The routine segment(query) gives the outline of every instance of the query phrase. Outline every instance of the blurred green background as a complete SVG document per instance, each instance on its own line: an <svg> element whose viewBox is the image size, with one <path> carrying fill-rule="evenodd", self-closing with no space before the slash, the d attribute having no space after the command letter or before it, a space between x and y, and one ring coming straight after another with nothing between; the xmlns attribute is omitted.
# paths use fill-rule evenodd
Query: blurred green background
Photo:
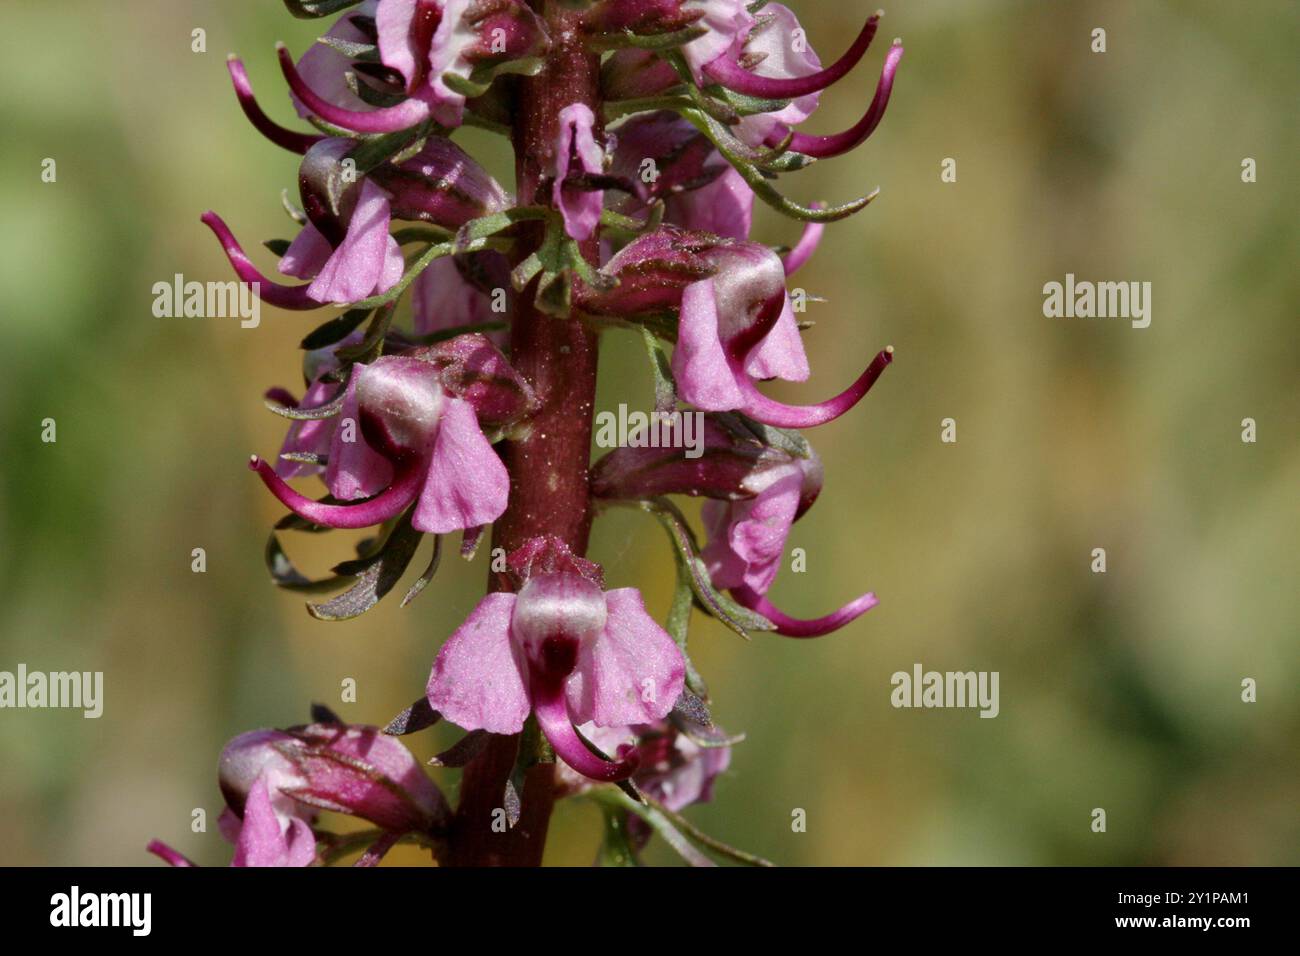
<svg viewBox="0 0 1300 956"><path fill-rule="evenodd" d="M1300 185L1296 181L1299 13L1295 3L908 2L891 7L867 66L824 96L815 131L847 127L868 100L888 37L903 35L908 49L887 118L867 147L783 181L795 198L838 200L883 186L870 210L829 230L820 253L792 283L828 300L809 306L812 383L775 390L786 400L820 400L847 384L877 348L893 343L898 361L855 413L810 434L827 468L826 491L790 539L808 552L808 572L781 574L772 596L794 614L817 615L869 588L883 603L843 632L809 643L759 635L751 644L697 616L691 645L725 727L748 734L711 803L689 815L715 836L789 864L1271 864L1300 862L1299 651L1297 403ZM230 859L216 829L191 833L191 809L220 810L213 766L223 740L244 729L304 722L311 699L330 703L348 720L381 724L421 693L435 649L482 594L487 549L471 566L448 559L431 589L404 611L393 598L354 623L320 624L266 580L260 549L279 508L244 466L248 453L274 454L284 427L259 401L268 384L301 387L296 342L322 318L266 310L256 331L229 320L152 317L154 281L228 279L229 269L198 214L216 208L269 272L260 239L292 235L277 195L295 184L295 161L245 124L229 87L223 56L237 50L268 113L291 120L271 44L283 38L297 54L321 31L270 0L7 3L0 58L0 284L6 359L0 381L0 669L105 671L105 716L94 721L68 711L0 711L0 864L146 864L145 842L159 836L206 865ZM660 529L629 513L599 523L592 547L614 586L640 585L653 611L667 611L673 565ZM918 662L931 669L1000 671L1001 715L892 709L889 676ZM1153 283L1153 324L1044 318L1041 286L1065 276ZM652 402L638 340L611 332L604 351L600 408ZM814 45L830 60L876 3L795 2ZM547 861L587 864L600 836L597 810L570 800L556 814ZM287 542L311 574L351 554L349 534ZM472 129L457 138L507 180L511 163L502 143ZM754 237L789 244L799 228L762 210ZM449 745L454 727L411 738L421 757ZM1090 573L1092 548L1107 548L1108 573ZM344 677L359 682L357 703L338 702ZM939 442L943 418L957 419L957 444ZM1242 678L1258 680L1258 703L1240 701ZM1258 443L1241 443L1242 418L1258 421ZM1090 832L1092 808L1107 809L1108 832ZM40 442L43 418L57 419L58 443ZM1106 28L1108 52L1090 52L1092 28ZM193 547L207 549L207 573L190 572ZM1241 182L1242 158L1258 161L1258 183ZM944 157L957 159L957 183L939 181ZM43 158L57 159L57 183L40 182ZM207 53L191 52L193 28L206 29ZM793 809L807 811L807 833L791 832Z"/></svg>

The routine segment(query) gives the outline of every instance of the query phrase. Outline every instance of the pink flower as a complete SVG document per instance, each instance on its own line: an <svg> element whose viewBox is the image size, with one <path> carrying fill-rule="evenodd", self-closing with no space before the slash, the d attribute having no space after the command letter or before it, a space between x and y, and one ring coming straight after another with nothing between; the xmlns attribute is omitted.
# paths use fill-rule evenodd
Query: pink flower
<svg viewBox="0 0 1300 956"><path fill-rule="evenodd" d="M375 727L328 722L292 728L268 747L287 764L290 772L273 781L279 793L307 807L359 816L385 830L397 833L429 832L450 815L443 796L403 744ZM221 774L222 790L233 809L242 782L234 770ZM265 749L269 744L259 739L244 745ZM259 776L271 783L265 770ZM228 753L241 738L228 745Z"/></svg>
<svg viewBox="0 0 1300 956"><path fill-rule="evenodd" d="M855 148L870 136L884 116L903 49L899 40L890 48L874 97L862 118L852 128L830 136L809 135L793 130L817 109L820 92L847 76L866 54L878 30L880 13L869 17L848 50L830 66L823 67L793 12L782 4L768 3L752 14L744 0L613 0L607 12L593 18L593 27L614 32L626 29L646 35L675 31L686 26L706 28L706 33L679 48L697 86L702 88L715 84L755 98L788 101L779 110L743 116L732 128L735 135L752 146L779 146L789 138L788 149L816 158L836 156ZM605 93L612 99L655 96L678 84L678 77L666 62L649 50L623 49L612 55L605 71Z"/></svg>
<svg viewBox="0 0 1300 956"><path fill-rule="evenodd" d="M760 422L782 428L806 428L832 421L852 408L866 394L892 359L892 348L880 352L854 384L834 398L812 406L792 406L770 399L758 389L753 379L780 378L797 382L808 378L808 364L785 284L785 266L773 251L758 243L724 240L667 226L631 242L608 262L603 271L619 280L613 291L599 294L584 291L580 302L586 311L626 316L675 308L678 312L677 344L671 362L680 398L706 411L737 410Z"/></svg>
<svg viewBox="0 0 1300 956"><path fill-rule="evenodd" d="M621 213L643 217L650 201L664 199L664 221L691 230L740 239L748 238L752 220L754 194L741 175L725 160L708 139L683 118L669 111L635 115L612 131L618 143L612 158L611 175L639 184L643 194L627 198L616 207ZM653 162L653 174L646 183L647 159Z"/></svg>
<svg viewBox="0 0 1300 956"><path fill-rule="evenodd" d="M561 110L559 126L550 174L553 178L552 202L562 213L567 235L580 241L591 237L598 223L602 207L602 193L588 184L571 181L582 178L583 174L598 176L604 173L604 151L596 142L593 133L595 118L590 108L583 103L574 103Z"/></svg>
<svg viewBox="0 0 1300 956"><path fill-rule="evenodd" d="M364 859L371 866L398 837L411 832L430 833L445 824L450 812L443 797L404 745L373 727L324 722L286 730L260 730L238 735L225 746L219 762L218 781L227 805L220 818L221 832L236 846L231 866L308 866L316 861L316 837L312 830L319 809L363 817L388 833ZM194 865L165 844L153 840L148 849L177 867Z"/></svg>
<svg viewBox="0 0 1300 956"><path fill-rule="evenodd" d="M344 14L330 31L330 36L354 43L377 46L381 63L399 75L399 87L380 88L380 92L407 96L397 105L373 108L355 95L345 81L351 59L332 47L317 43L295 64L282 45L278 50L282 69L302 115L316 115L327 123L360 133L384 133L404 129L430 119L447 128L461 125L466 97L449 76L465 81L543 52L549 43L542 23L523 0L497 0L491 4L476 0L369 0L356 11Z"/></svg>
<svg viewBox="0 0 1300 956"><path fill-rule="evenodd" d="M411 526L422 532L438 533L477 527L494 521L505 509L509 488L507 470L482 432L481 422L499 426L515 421L536 407L532 391L484 336L471 333L435 346L353 365L337 427L332 438L326 481L334 497L342 501L369 498L358 504L321 504L289 488L267 463L254 456L250 464L277 498L301 517L316 524L338 528L362 528L388 521L415 503Z"/></svg>
<svg viewBox="0 0 1300 956"><path fill-rule="evenodd" d="M316 409L327 405L339 395L341 384L326 377L340 367L334 351L341 346L357 344L362 338L362 332L353 332L338 344L305 353L303 361L304 375L307 387L300 401L285 389L277 387L267 390L266 399L292 409ZM303 455L327 458L337 422L337 416L322 418L306 418L292 420L275 463L275 471L281 477L287 479L320 473L323 469L321 465L296 460L285 456Z"/></svg>
<svg viewBox="0 0 1300 956"><path fill-rule="evenodd" d="M802 123L817 110L822 82L820 59L807 41L793 12L783 5L772 3L763 8L760 20L741 37L737 37L729 50L704 66L702 71L713 81L728 85L744 86L748 90L765 90L768 99L789 99L789 104L778 111L744 116L732 129L739 139L752 145L760 145L776 131L778 142L790 128ZM752 72L741 69L737 64L741 58L757 62Z"/></svg>
<svg viewBox="0 0 1300 956"><path fill-rule="evenodd" d="M754 497L733 501L709 500L701 510L708 537L702 555L715 587L728 589L738 602L767 617L781 634L793 637L817 637L840 628L879 603L873 592L864 594L832 613L813 620L797 620L778 609L765 596L778 573L792 524L810 507L822 488L823 471L819 457L812 453L808 458L795 458L787 466L770 468L751 477L747 483Z"/></svg>
<svg viewBox="0 0 1300 956"><path fill-rule="evenodd" d="M280 260L279 271L286 275L312 280L306 291L308 297L318 303L346 304L385 292L401 279L405 266L400 247L390 234L391 208L388 194L368 178L360 183L360 195L348 222L343 240L336 247L310 222L305 225Z"/></svg>
<svg viewBox="0 0 1300 956"><path fill-rule="evenodd" d="M508 316L511 290L508 261L500 253L489 251L468 256L449 256L436 259L414 280L410 290L414 333L420 336L451 330L465 326L505 321ZM503 296L504 312L494 310L494 296ZM489 338L496 344L504 343L504 333L489 333Z"/></svg>
<svg viewBox="0 0 1300 956"><path fill-rule="evenodd" d="M429 136L420 151L396 166L385 162L357 181L359 172L350 157L356 142L339 138L324 138L307 149L299 171L300 193L308 220L281 258L277 269L283 274L313 280L306 286L287 286L267 280L252 263L223 221L212 211L201 218L216 235L240 279L253 285L258 295L270 305L293 310L313 309L325 303L348 304L388 291L401 280L406 265L400 248L389 232L393 218L430 223L454 230L469 220L504 208L510 200L501 186L466 153L445 137Z"/></svg>
<svg viewBox="0 0 1300 956"><path fill-rule="evenodd" d="M707 29L707 33L682 47L682 53L693 74L697 84L702 86L710 82L705 73L705 67L731 49L740 38L746 34L755 22L755 16L748 11L749 0L687 0L681 5L685 11L702 14L694 25Z"/></svg>
<svg viewBox="0 0 1300 956"><path fill-rule="evenodd" d="M615 763L590 753L573 726L590 722L602 728L659 721L671 710L683 687L685 660L671 637L647 614L640 593L632 587L605 591L599 566L573 555L560 540L550 537L532 539L507 559L519 587L518 593L493 593L484 598L443 646L434 664L426 692L430 706L463 728L501 734L519 733L531 710L558 756L577 772L597 780L625 779L636 767L635 755L620 755Z"/></svg>
<svg viewBox="0 0 1300 956"><path fill-rule="evenodd" d="M701 453L694 460L683 457L679 447L622 447L609 452L592 467L592 493L602 499L642 500L672 494L709 497L701 510L708 537L701 556L715 588L730 590L738 602L768 618L780 634L797 637L816 637L845 625L878 603L873 593L866 593L833 613L814 620L798 620L777 609L765 596L778 573L792 524L814 503L822 488L823 470L820 459L803 438L728 414L705 415Z"/></svg>
<svg viewBox="0 0 1300 956"><path fill-rule="evenodd" d="M714 82L741 93L760 98L789 100L788 105L777 111L746 116L734 127L737 136L752 145L779 145L791 136L789 148L796 152L819 158L839 155L857 147L871 135L883 117L903 50L900 40L891 46L873 99L862 119L847 131L829 136L815 136L792 131L817 109L819 93L848 74L865 55L877 31L880 14L869 17L849 50L830 66L823 69L793 12L779 3L765 5L750 29L736 36L729 49L695 69L697 83ZM752 70L741 65L745 62L754 62Z"/></svg>

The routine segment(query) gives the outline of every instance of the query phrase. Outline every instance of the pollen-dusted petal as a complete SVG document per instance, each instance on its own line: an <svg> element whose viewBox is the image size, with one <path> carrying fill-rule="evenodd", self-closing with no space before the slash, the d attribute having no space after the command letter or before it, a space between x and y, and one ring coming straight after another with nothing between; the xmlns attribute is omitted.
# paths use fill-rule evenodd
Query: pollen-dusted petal
<svg viewBox="0 0 1300 956"><path fill-rule="evenodd" d="M440 534L490 523L496 520L506 509L510 482L506 468L483 434L472 405L461 399L449 398L443 412L428 467L427 477L412 519L413 527L421 531Z"/></svg>
<svg viewBox="0 0 1300 956"><path fill-rule="evenodd" d="M606 591L607 622L599 635L581 646L577 666L567 685L567 697L570 714L578 724L591 720L600 727L653 722L663 717L671 710L682 691L685 665L681 652L669 634L646 612L640 592L633 587Z"/></svg>
<svg viewBox="0 0 1300 956"><path fill-rule="evenodd" d="M463 623L445 642L434 663L427 688L429 705L445 718L467 730L485 730L491 733L512 734L520 731L530 711L530 700L523 675L523 667L510 636L510 622L516 599L514 594L497 592L484 597Z"/></svg>
<svg viewBox="0 0 1300 956"><path fill-rule="evenodd" d="M318 301L348 304L367 298L391 276L392 254L395 243L388 231L391 217L389 199L382 189L366 178L361 185L360 195L348 225L346 235L309 287L308 293Z"/></svg>
<svg viewBox="0 0 1300 956"><path fill-rule="evenodd" d="M710 278L693 283L682 292L678 338L671 364L681 397L700 409L718 411L735 409L744 400L735 382L735 376L719 336L719 319L714 292L714 280Z"/></svg>

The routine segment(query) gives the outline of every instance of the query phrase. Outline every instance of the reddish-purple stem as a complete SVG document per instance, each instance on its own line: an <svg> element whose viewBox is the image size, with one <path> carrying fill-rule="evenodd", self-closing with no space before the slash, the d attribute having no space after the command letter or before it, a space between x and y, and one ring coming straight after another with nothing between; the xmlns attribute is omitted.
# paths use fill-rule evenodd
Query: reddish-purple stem
<svg viewBox="0 0 1300 956"><path fill-rule="evenodd" d="M516 369L531 383L542 405L526 438L505 443L502 454L511 478L509 508L493 526L493 549L514 550L530 537L547 534L559 537L578 555L585 555L591 518L588 472L597 364L597 338L578 321L554 317L536 310L532 288L520 296L511 320L511 359ZM573 103L584 103L600 118L599 60L582 42L577 13L551 0L529 0L545 21L552 42L542 73L516 81L514 139L518 204L548 203L548 190L542 189L547 160L554 147L560 110ZM450 836L448 864L539 866L554 800L554 764L537 764L527 772L518 823L502 834L492 828L518 749L518 737L494 736L481 755L468 765L462 778L460 801ZM494 573L490 585L493 590L510 589L506 576ZM595 240L583 244L583 253L593 264L598 260Z"/></svg>

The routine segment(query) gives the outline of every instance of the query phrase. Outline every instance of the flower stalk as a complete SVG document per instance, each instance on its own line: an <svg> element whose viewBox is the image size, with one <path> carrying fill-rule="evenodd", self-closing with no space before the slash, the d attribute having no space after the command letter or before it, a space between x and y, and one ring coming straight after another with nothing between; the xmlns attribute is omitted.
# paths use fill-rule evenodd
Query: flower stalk
<svg viewBox="0 0 1300 956"><path fill-rule="evenodd" d="M535 283L520 297L510 323L511 364L532 386L540 405L528 436L505 443L502 456L510 477L509 505L493 527L492 545L509 553L536 536L555 535L580 557L586 553L592 516L588 472L597 372L598 336L576 318L560 319L537 308ZM599 56L584 44L579 28L580 14L552 0L534 3L552 41L542 69L536 76L518 78L512 139L516 160L516 199L519 206L549 202L545 164L558 138L561 111L574 103L586 104L600 118ZM466 768L451 837L451 863L461 865L540 865L554 799L554 763L537 763L527 772L518 822L505 833L494 832L490 824L515 765L519 735L494 737L479 757ZM594 236L577 244L587 262L598 266L598 243ZM529 252L542 242L541 224L526 224ZM495 591L511 587L505 573L492 573L490 587Z"/></svg>

